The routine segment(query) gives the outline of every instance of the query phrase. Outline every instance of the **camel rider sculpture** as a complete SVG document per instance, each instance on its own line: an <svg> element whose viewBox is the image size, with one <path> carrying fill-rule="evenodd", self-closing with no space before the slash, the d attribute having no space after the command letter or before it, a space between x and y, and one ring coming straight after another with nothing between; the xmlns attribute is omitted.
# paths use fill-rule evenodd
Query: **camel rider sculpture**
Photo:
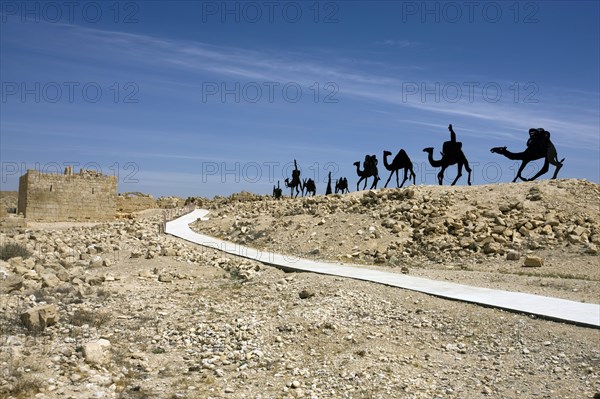
<svg viewBox="0 0 600 399"><path fill-rule="evenodd" d="M563 166L564 159L558 160L557 151L550 139L550 133L542 128L531 128L529 131L529 138L527 141L527 148L521 152L513 152L508 150L506 146L492 148L490 152L500 154L511 160L520 160L521 164L513 181L516 182L519 178L523 181L531 181L536 179L547 172L548 172L550 164L556 167L552 179L556 179L559 171ZM538 159L543 159L544 163L541 169L532 178L526 178L522 176L522 172L528 163Z"/></svg>

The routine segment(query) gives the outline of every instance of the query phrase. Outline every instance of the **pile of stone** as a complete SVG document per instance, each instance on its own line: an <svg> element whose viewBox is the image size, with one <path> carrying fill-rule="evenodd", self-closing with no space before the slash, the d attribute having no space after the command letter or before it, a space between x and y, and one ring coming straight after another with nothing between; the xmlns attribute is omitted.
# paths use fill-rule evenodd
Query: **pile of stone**
<svg viewBox="0 0 600 399"><path fill-rule="evenodd" d="M527 190L516 190L514 195L482 186L477 188L429 187L419 186L402 189L374 190L347 195L319 196L278 201L268 197L248 194L214 199L208 206L212 222L197 222L194 229L242 244L272 249L297 250L294 255L305 256L323 254L323 245L336 241L350 243L352 250L346 257L369 262L394 264L406 256L441 261L453 258L512 256L526 251L568 246L592 255L596 255L600 244L600 219L597 214L582 212L581 208L560 201L544 191L556 189L554 181L537 184L528 183ZM577 190L592 197L598 192L598 185L583 181L560 182L570 190ZM348 230L356 220L362 225ZM307 214L317 222L306 223ZM266 218L271 225L266 226L260 222ZM598 202L597 193L594 202Z"/></svg>
<svg viewBox="0 0 600 399"><path fill-rule="evenodd" d="M144 219L123 221L101 224L91 227L76 227L63 230L21 230L15 233L0 233L0 242L18 244L26 248L32 255L26 259L14 257L6 261L0 261L0 294L25 294L43 290L47 293L56 292L72 292L82 296L91 288L100 286L107 280L111 281L115 279L114 273L106 270L125 259L134 258L151 259L161 257L172 257L179 261L217 266L244 281L252 279L260 269L260 264L247 260L239 260L232 258L224 258L215 251L192 246L158 232L163 218L156 217ZM37 328L41 322L36 325L33 321L37 316L32 315L25 324ZM162 272L162 280L166 282L169 270Z"/></svg>
<svg viewBox="0 0 600 399"><path fill-rule="evenodd" d="M156 201L157 206L162 209L171 209L180 208L184 206L185 204L185 200L179 197L173 196L165 196L158 198Z"/></svg>

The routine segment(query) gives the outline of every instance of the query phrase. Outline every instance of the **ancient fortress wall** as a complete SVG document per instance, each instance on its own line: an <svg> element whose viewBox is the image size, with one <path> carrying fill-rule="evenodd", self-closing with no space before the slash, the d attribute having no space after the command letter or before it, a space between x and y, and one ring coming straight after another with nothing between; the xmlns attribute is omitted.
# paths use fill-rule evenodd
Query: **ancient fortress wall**
<svg viewBox="0 0 600 399"><path fill-rule="evenodd" d="M73 174L72 169L67 168L64 174L44 174L34 170L28 170L26 174L20 177L19 186L18 212L23 214L28 220L51 221L84 220L97 221L114 219L116 214L117 176L105 176L92 171L81 170L79 174Z"/></svg>

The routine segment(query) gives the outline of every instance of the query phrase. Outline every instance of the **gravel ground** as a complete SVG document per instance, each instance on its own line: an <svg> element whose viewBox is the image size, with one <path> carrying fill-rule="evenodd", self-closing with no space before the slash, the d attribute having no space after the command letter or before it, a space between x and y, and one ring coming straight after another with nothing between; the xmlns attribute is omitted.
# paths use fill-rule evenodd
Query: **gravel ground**
<svg viewBox="0 0 600 399"><path fill-rule="evenodd" d="M29 230L0 234L0 243L18 243L31 249L32 257L0 262L0 397L5 398L512 398L594 398L600 396L600 331L464 303L445 300L392 287L307 273L290 273L201 247L159 234L160 216L150 211L138 218L88 226L38 226ZM339 253L369 267L428 276L479 285L520 290L592 301L597 295L598 256L592 250L597 234L597 215L590 211L597 203L570 210L557 199L555 209L559 222L551 236L535 232L547 224L532 224L533 239L518 246L514 238L484 254L484 229L471 235L477 247L454 245L467 235L463 232L448 238L442 229L426 240L415 238L426 247L403 245L401 251L386 248L384 262L376 262L377 253L363 251L356 257L351 254L358 236L352 229L350 242L340 244L336 229L324 230L334 218L345 218L377 248L403 241L402 233L413 239L420 229L429 229L427 220L396 232L380 223L390 218L405 224L403 217L373 216L373 210L363 211L364 221L353 210L326 214L318 205L289 217L291 231L310 217L314 241L289 250L299 255L320 248L313 256L329 259L327 247L341 248ZM285 207L292 213L309 201L332 201L322 198L279 201L261 198L241 201L239 196L202 203L214 212L205 229L228 230L236 221L245 243L255 225L241 232L246 219L258 222ZM525 205L538 206L550 190L577 190L583 196L598 197L597 185L579 181L541 182L542 199L527 203L532 184L512 185L507 189L520 191ZM48 323L35 329L23 323L21 314L41 308L46 310L37 314ZM383 194L393 193L394 200L356 192L348 198L379 198L383 209L395 203L398 190L385 190ZM428 256L426 245L436 245L440 238L453 243L445 253ZM541 268L522 268L524 257L536 255L545 260ZM515 207L501 217L509 228L523 217ZM414 201L439 187L414 187ZM458 213L454 220L464 220L450 202L442 223L448 229L448 212ZM486 221L485 235L493 237L496 218ZM284 237L284 228L273 222L273 237ZM506 261L509 251L519 251L518 261ZM291 240L272 244L291 248ZM389 261L387 252L399 259L398 265ZM248 208L256 210L256 218L247 217ZM480 199L468 192L469 204ZM371 225L380 233L366 233Z"/></svg>

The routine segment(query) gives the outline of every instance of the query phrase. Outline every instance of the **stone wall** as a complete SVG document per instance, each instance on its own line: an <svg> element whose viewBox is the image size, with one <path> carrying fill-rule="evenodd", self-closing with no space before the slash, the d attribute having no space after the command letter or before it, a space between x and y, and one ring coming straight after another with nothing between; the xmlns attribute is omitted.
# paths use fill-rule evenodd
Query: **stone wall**
<svg viewBox="0 0 600 399"><path fill-rule="evenodd" d="M128 193L120 194L117 198L117 209L119 212L128 213L140 211L150 209L157 208L157 204L155 200L150 194L135 193Z"/></svg>
<svg viewBox="0 0 600 399"><path fill-rule="evenodd" d="M83 170L78 174L73 174L71 169L67 168L64 175L56 174L44 174L34 170L28 170L26 174L20 177L19 186L18 212L23 214L28 220L51 221L86 220L97 221L114 219L116 214L117 176L106 176L90 171Z"/></svg>
<svg viewBox="0 0 600 399"><path fill-rule="evenodd" d="M169 209L180 208L184 206L185 206L185 200L181 198L173 196L169 196L171 197L161 197L157 199L157 204L159 208L165 209Z"/></svg>

